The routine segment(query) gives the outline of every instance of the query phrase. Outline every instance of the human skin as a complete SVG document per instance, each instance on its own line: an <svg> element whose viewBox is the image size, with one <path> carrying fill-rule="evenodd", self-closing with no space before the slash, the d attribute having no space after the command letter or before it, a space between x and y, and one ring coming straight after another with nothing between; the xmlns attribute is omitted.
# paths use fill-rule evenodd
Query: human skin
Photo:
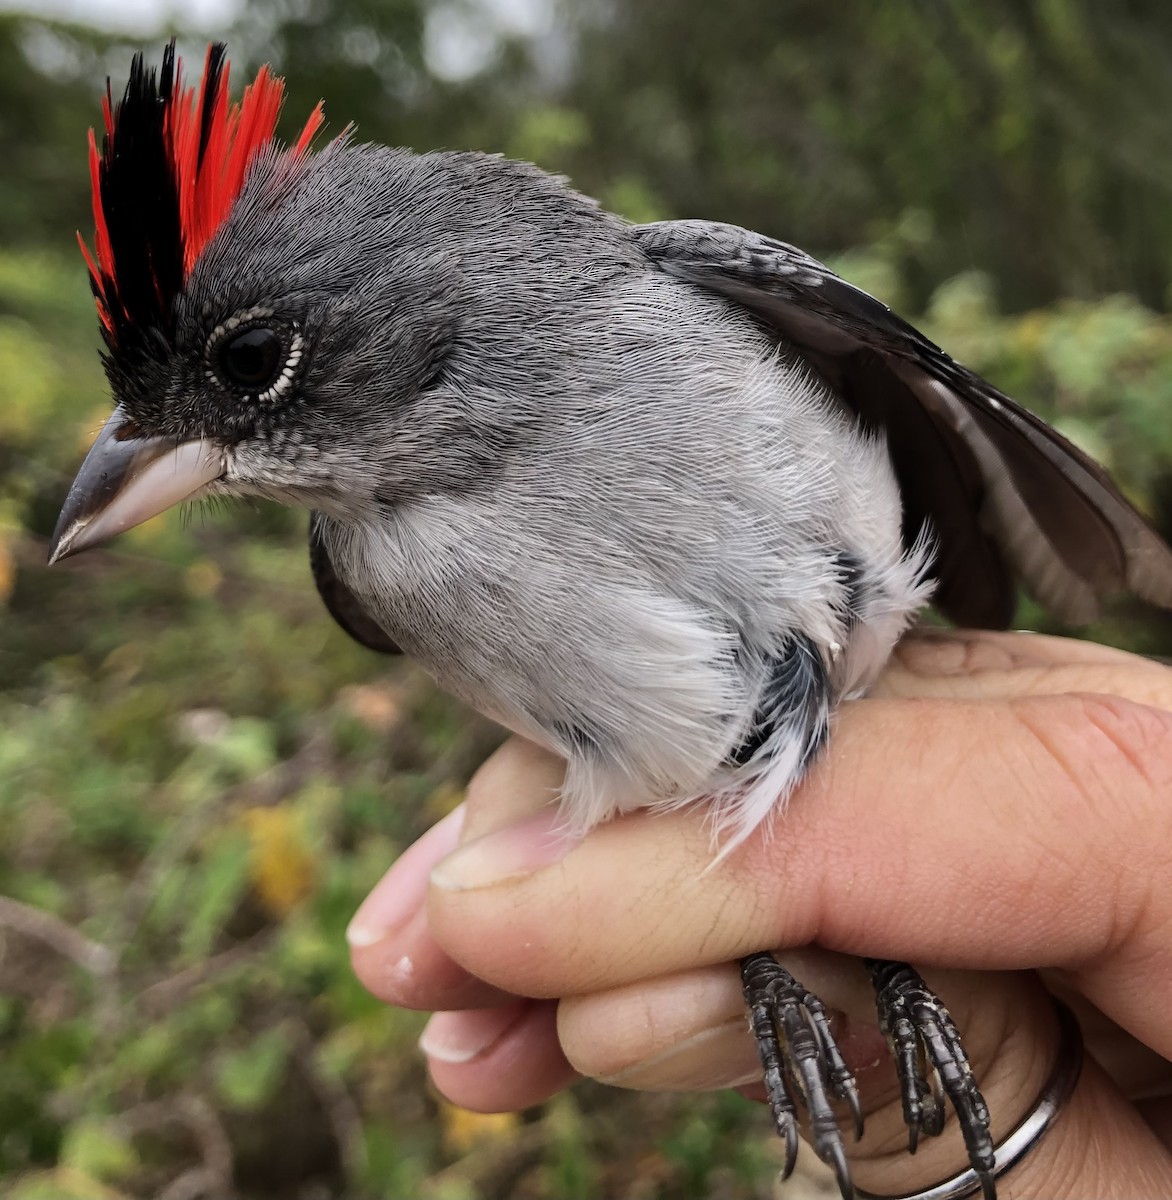
<svg viewBox="0 0 1172 1200"><path fill-rule="evenodd" d="M906 638L870 698L842 706L829 748L773 825L714 866L712 831L700 809L622 817L575 844L562 833L553 805L563 768L556 758L516 738L506 744L472 780L465 804L404 854L365 902L350 927L354 967L367 987L391 1004L437 1011L421 1040L437 1088L456 1103L479 1110L510 1110L538 1103L582 1074L637 1089L691 1090L740 1085L753 1095L758 1071L741 999L736 959L763 947L784 948L781 959L835 1011L841 1045L860 1082L868 1133L850 1152L856 1184L882 1194L922 1188L961 1169L965 1159L954 1127L909 1158L893 1073L875 1026L873 995L855 955L911 960L922 969L958 1022L1001 1139L1031 1105L1053 1067L1057 1046L1051 992L1062 995L1080 1014L1091 1053L1072 1101L1038 1147L998 1185L1000 1196L1129 1198L1172 1195L1172 917L1172 669L1107 647L1037 635L937 632Z"/></svg>

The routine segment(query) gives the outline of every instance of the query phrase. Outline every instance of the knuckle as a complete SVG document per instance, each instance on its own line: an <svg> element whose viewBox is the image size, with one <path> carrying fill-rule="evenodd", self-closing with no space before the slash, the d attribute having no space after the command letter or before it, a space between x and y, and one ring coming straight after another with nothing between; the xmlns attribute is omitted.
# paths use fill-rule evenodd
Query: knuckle
<svg viewBox="0 0 1172 1200"><path fill-rule="evenodd" d="M1106 694L1084 693L1071 697L1077 705L1083 728L1119 783L1121 792L1130 787L1130 795L1142 801L1172 794L1172 714L1125 698ZM1145 804L1145 816L1152 816Z"/></svg>
<svg viewBox="0 0 1172 1200"><path fill-rule="evenodd" d="M1152 802L1172 786L1172 714L1110 694L1077 693L1054 697L1026 697L1014 703L1015 716L1091 810L1116 822L1136 820L1148 822L1157 816L1160 806Z"/></svg>
<svg viewBox="0 0 1172 1200"><path fill-rule="evenodd" d="M1080 830L1066 849L1075 851L1078 860L1067 863L1073 888L1079 893L1088 935L1087 944L1096 947L1096 955L1111 954L1132 941L1153 912L1153 881L1166 876L1172 831L1172 714L1113 695L1082 693L1021 703L1017 714L1064 774L1076 806L1057 815L1071 828ZM1047 871L1052 872L1057 864L1050 856Z"/></svg>

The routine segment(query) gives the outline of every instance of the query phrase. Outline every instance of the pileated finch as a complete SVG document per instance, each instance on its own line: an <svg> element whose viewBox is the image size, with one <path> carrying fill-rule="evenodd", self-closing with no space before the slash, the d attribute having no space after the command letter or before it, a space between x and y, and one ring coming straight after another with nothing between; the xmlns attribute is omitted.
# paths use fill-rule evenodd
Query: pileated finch
<svg viewBox="0 0 1172 1200"><path fill-rule="evenodd" d="M710 805L726 849L777 811L826 743L837 703L866 692L916 612L929 601L958 624L1003 628L1012 618L1017 582L1067 622L1087 621L1104 593L1124 590L1172 607L1172 553L1093 460L1028 411L953 360L886 307L793 246L731 225L695 220L630 225L535 166L478 153L418 153L338 137L314 151L320 105L290 148L273 140L283 85L263 67L238 106L229 103L223 46L210 47L199 90L185 86L171 45L157 73L136 56L121 100L107 90L101 148L90 137L96 243L87 256L116 407L78 473L52 541L51 562L94 545L186 499L253 494L310 509L310 563L325 605L346 631L373 650L408 653L468 705L565 757L564 816L579 830L639 806ZM766 953L743 960L743 979L777 1124L793 1166L797 1103L809 1109L814 1145L850 1196L849 1168L831 1104L844 1100L861 1124L855 1085L838 1052L821 1003ZM995 1194L987 1111L945 1008L908 965L866 959L900 1075L911 1139L940 1130L947 1091L986 1197Z"/></svg>

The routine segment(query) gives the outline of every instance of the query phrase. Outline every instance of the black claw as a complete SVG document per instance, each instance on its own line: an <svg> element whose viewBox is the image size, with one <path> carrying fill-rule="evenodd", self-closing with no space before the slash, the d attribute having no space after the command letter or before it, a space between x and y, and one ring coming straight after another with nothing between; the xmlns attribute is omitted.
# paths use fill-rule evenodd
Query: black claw
<svg viewBox="0 0 1172 1200"><path fill-rule="evenodd" d="M785 1147L785 1160L780 1176L782 1182L787 1181L795 1169L799 1143L796 1119L790 1114L786 1120L783 1135Z"/></svg>
<svg viewBox="0 0 1172 1200"><path fill-rule="evenodd" d="M852 1078L843 1098L847 1104L851 1115L854 1137L856 1142L862 1138L864 1130L864 1120L857 1088Z"/></svg>
<svg viewBox="0 0 1172 1200"><path fill-rule="evenodd" d="M946 1117L945 1095L940 1085L938 1072L925 1067L921 1069L928 1072L928 1102L923 1104L923 1111L921 1119L921 1130L927 1136L940 1136L944 1128Z"/></svg>
<svg viewBox="0 0 1172 1200"><path fill-rule="evenodd" d="M854 1200L855 1193L849 1167L841 1140L839 1140L834 1150L833 1160L829 1163L834 1171L842 1200Z"/></svg>
<svg viewBox="0 0 1172 1200"><path fill-rule="evenodd" d="M855 1082L833 1037L824 1005L768 954L756 954L741 960L743 990L764 1074L766 1090L776 1129L785 1142L785 1163L780 1177L784 1180L792 1173L797 1153L796 1113L799 1102L808 1112L812 1145L819 1158L834 1170L843 1200L852 1200L854 1193L843 1140L832 1101L836 1099L849 1106L856 1140L863 1134L863 1119Z"/></svg>
<svg viewBox="0 0 1172 1200"><path fill-rule="evenodd" d="M916 972L905 963L867 959L875 989L879 1020L896 1064L910 1151L914 1154L920 1136L939 1136L945 1124L945 1096L955 1110L971 1166L980 1179L983 1200L997 1200L993 1177L994 1151L987 1107L949 1012Z"/></svg>
<svg viewBox="0 0 1172 1200"><path fill-rule="evenodd" d="M856 1142L863 1136L863 1118L856 1085L853 1075L844 1061L831 1032L824 1004L811 993L806 992L804 1006L809 1015L811 1025L818 1039L822 1057L826 1067L831 1090L835 1097L849 1105Z"/></svg>

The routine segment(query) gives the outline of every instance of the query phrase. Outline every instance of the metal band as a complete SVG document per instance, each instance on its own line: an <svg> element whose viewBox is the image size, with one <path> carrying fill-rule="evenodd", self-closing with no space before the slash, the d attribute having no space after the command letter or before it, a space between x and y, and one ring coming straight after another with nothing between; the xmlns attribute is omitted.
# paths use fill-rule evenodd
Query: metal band
<svg viewBox="0 0 1172 1200"><path fill-rule="evenodd" d="M1034 1104L1008 1136L995 1149L994 1179L1003 1176L1037 1145L1071 1098L1080 1076L1084 1057L1084 1044L1078 1021L1067 1006L1055 1000L1060 1038L1054 1069ZM981 1182L976 1172L970 1166L957 1175L921 1190L894 1195L874 1193L856 1188L856 1200L964 1200L981 1192Z"/></svg>

